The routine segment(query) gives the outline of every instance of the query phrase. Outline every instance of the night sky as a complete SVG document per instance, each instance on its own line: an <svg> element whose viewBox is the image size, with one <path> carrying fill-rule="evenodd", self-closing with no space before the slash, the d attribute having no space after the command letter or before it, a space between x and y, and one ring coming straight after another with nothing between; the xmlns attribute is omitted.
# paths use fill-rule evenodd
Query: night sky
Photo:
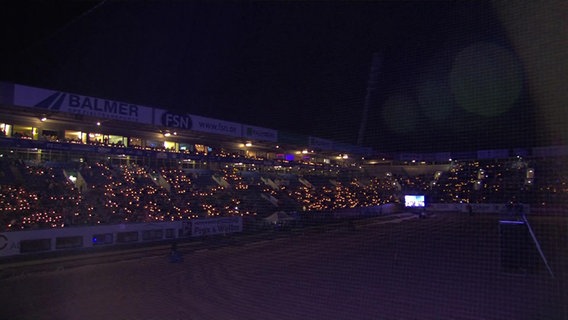
<svg viewBox="0 0 568 320"><path fill-rule="evenodd" d="M519 36L511 36L511 20L503 19L503 6L483 1L467 2L239 2L128 1L84 2L18 2L2 4L2 44L0 80L111 99L330 139L356 145L364 109L373 56L378 55L376 77L371 87L363 145L382 151L439 152L524 147L555 142L539 130L535 95L527 75L527 59L518 50ZM517 13L531 11L521 7Z"/></svg>

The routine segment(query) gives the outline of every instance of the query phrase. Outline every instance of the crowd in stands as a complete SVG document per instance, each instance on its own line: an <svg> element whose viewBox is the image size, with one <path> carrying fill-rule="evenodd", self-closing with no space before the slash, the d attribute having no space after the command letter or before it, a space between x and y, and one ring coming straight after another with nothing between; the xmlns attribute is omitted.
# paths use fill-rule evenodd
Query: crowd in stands
<svg viewBox="0 0 568 320"><path fill-rule="evenodd" d="M10 159L0 159L0 231L24 230L43 228L57 228L87 225L145 222L175 221L206 217L239 215L257 219L277 211L309 213L334 211L338 209L375 206L387 203L399 203L405 193L425 193L431 203L505 203L514 199L535 205L567 205L568 191L568 171L565 167L565 158L526 160L519 159L472 161L454 161L447 171L425 174L405 175L398 173L379 176L320 175L312 174L281 175L267 171L260 173L245 172L231 166L217 170L194 170L177 167L151 167L135 163L119 164L108 161L89 161L63 166Z"/></svg>

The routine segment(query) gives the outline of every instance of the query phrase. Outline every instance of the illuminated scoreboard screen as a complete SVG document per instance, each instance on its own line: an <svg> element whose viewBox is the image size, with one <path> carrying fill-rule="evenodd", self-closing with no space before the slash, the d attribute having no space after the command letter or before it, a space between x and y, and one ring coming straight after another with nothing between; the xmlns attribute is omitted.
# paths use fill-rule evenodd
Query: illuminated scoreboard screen
<svg viewBox="0 0 568 320"><path fill-rule="evenodd" d="M414 208L421 208L425 207L425 196L423 195L406 195L404 196L405 202L405 207Z"/></svg>

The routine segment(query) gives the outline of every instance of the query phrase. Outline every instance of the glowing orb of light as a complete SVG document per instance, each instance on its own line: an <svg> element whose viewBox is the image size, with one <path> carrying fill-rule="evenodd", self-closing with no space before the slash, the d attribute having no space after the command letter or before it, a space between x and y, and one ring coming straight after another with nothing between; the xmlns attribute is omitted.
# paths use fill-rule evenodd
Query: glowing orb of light
<svg viewBox="0 0 568 320"><path fill-rule="evenodd" d="M494 44L483 42L479 42L467 47L458 53L454 60L450 74L450 86L455 99L459 106L470 112L480 115L490 117L499 115L509 110L519 97L522 86L522 73L520 65L515 56L508 50Z"/></svg>
<svg viewBox="0 0 568 320"><path fill-rule="evenodd" d="M415 101L409 97L401 94L395 94L387 99L383 105L382 114L383 120L390 130L396 133L407 133L413 131L415 128L417 123L418 117L417 113L418 109Z"/></svg>
<svg viewBox="0 0 568 320"><path fill-rule="evenodd" d="M451 113L453 100L450 90L447 84L441 81L427 80L420 83L417 89L418 93L418 102L423 114L428 118L435 121L441 121L446 120Z"/></svg>

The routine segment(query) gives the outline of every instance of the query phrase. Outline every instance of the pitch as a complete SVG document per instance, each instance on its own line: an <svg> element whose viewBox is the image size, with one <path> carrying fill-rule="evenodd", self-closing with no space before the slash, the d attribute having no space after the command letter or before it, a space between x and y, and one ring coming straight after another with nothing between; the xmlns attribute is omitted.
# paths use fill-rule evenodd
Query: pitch
<svg viewBox="0 0 568 320"><path fill-rule="evenodd" d="M356 224L354 228L338 228L325 231L315 230L267 240L247 241L236 238L224 247L196 250L191 246L179 246L185 260L181 263L169 263L167 248L162 255L149 256L142 253L134 259L77 266L69 268L62 263L59 269L17 275L2 279L0 289L1 319L259 319L566 319L567 231L567 219L558 217L529 217L555 274L552 278L541 265L530 272L504 273L500 265L499 217L487 215L470 216L456 213L439 213L424 219L411 219L382 224L376 223Z"/></svg>

